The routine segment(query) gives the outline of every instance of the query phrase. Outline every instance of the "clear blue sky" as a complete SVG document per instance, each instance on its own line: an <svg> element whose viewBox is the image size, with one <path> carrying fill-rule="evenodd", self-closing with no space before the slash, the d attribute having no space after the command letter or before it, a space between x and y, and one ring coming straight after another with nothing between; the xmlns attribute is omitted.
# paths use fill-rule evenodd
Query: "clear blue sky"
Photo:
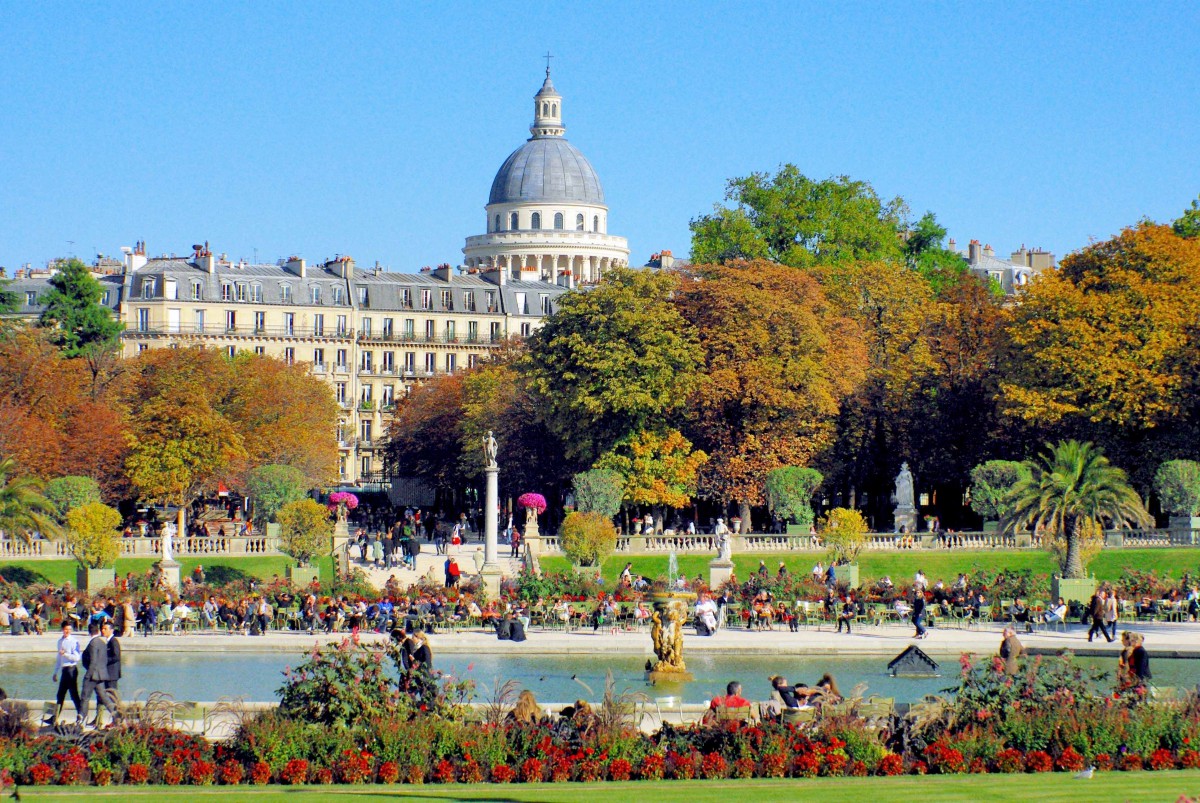
<svg viewBox="0 0 1200 803"><path fill-rule="evenodd" d="M215 251L266 261L296 253L314 261L342 253L404 271L444 261L459 264L464 236L482 232L489 183L505 157L525 139L548 48L570 138L597 167L610 205L610 232L627 236L637 265L657 249L689 250L688 222L721 199L726 179L792 162L811 177L844 174L871 182L882 196L903 195L915 215L932 209L961 244L978 237L1004 254L1023 243L1065 253L1144 218L1171 220L1200 192L1200 3L964 3L619 3L5 3L0 12L0 264L10 268L73 252L87 258L146 238L151 253L188 252L191 243L210 240Z"/></svg>

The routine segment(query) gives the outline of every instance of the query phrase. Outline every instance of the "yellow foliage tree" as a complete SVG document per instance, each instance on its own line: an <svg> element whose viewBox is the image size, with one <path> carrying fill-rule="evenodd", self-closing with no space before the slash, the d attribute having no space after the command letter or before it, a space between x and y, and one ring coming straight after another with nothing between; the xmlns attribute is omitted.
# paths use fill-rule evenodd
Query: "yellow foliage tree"
<svg viewBox="0 0 1200 803"><path fill-rule="evenodd" d="M865 519L858 510L843 508L833 508L821 521L821 536L829 551L831 560L838 562L853 562L866 546L869 528Z"/></svg>
<svg viewBox="0 0 1200 803"><path fill-rule="evenodd" d="M84 568L91 569L109 568L113 565L120 551L117 535L122 519L118 511L100 502L92 502L70 510L66 517L67 528L65 538L68 546L75 558Z"/></svg>
<svg viewBox="0 0 1200 803"><path fill-rule="evenodd" d="M625 501L630 504L678 508L688 505L696 491L698 470L709 458L703 451L693 449L692 444L677 430L672 429L663 434L643 430L623 440L596 462L595 468L616 470L625 480Z"/></svg>

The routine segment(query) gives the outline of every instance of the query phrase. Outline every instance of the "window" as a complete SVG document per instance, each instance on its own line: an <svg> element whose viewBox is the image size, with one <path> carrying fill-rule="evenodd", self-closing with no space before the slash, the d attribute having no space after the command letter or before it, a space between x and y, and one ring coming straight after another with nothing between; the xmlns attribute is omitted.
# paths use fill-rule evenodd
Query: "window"
<svg viewBox="0 0 1200 803"><path fill-rule="evenodd" d="M364 337L370 337L372 332L372 318L363 318L361 322L361 332Z"/></svg>
<svg viewBox="0 0 1200 803"><path fill-rule="evenodd" d="M372 373L373 369L373 352L367 351L361 352L361 371L364 373Z"/></svg>
<svg viewBox="0 0 1200 803"><path fill-rule="evenodd" d="M527 322L521 324L520 329L520 334L522 338L526 338L530 336L531 332L531 324Z"/></svg>
<svg viewBox="0 0 1200 803"><path fill-rule="evenodd" d="M256 333L261 333L265 331L265 312L259 311L254 312L254 324Z"/></svg>
<svg viewBox="0 0 1200 803"><path fill-rule="evenodd" d="M498 311L496 303L496 295L495 291L486 291L485 296L486 312L493 313Z"/></svg>
<svg viewBox="0 0 1200 803"><path fill-rule="evenodd" d="M320 348L316 348L313 352L313 365L315 370L324 371L325 367L324 350Z"/></svg>
<svg viewBox="0 0 1200 803"><path fill-rule="evenodd" d="M145 352L148 348L148 344L144 343L140 343L138 346L138 353Z"/></svg>
<svg viewBox="0 0 1200 803"><path fill-rule="evenodd" d="M226 332L234 332L236 329L236 312L232 310L227 310L225 315L226 321Z"/></svg>
<svg viewBox="0 0 1200 803"><path fill-rule="evenodd" d="M463 294L463 310L472 312L476 311L475 297L473 293L469 291L465 291Z"/></svg>
<svg viewBox="0 0 1200 803"><path fill-rule="evenodd" d="M334 286L332 292L332 303L335 305L342 305L344 301L343 287L339 286Z"/></svg>
<svg viewBox="0 0 1200 803"><path fill-rule="evenodd" d="M148 299L153 298L155 294L155 282L153 278L143 278L142 291L143 298Z"/></svg>
<svg viewBox="0 0 1200 803"><path fill-rule="evenodd" d="M431 292L428 288L421 291L421 309L426 310L430 310L432 307L431 296Z"/></svg>
<svg viewBox="0 0 1200 803"><path fill-rule="evenodd" d="M519 315L522 314L529 314L527 302L527 294L523 292L515 292L515 308L514 313Z"/></svg>
<svg viewBox="0 0 1200 803"><path fill-rule="evenodd" d="M537 230L541 229L541 217L540 212L533 212L531 218L531 229Z"/></svg>
<svg viewBox="0 0 1200 803"><path fill-rule="evenodd" d="M446 355L446 371L449 373L453 373L456 368L456 361L457 355L452 353Z"/></svg>
<svg viewBox="0 0 1200 803"><path fill-rule="evenodd" d="M164 280L164 298L168 300L177 300L177 283L175 279L168 278Z"/></svg>
<svg viewBox="0 0 1200 803"><path fill-rule="evenodd" d="M150 310L145 308L139 308L137 312L137 325L138 331L143 332L149 331L150 325Z"/></svg>
<svg viewBox="0 0 1200 803"><path fill-rule="evenodd" d="M361 458L361 477L365 477L371 474L371 464L372 460L369 455L366 455ZM371 445L368 441L367 446Z"/></svg>
<svg viewBox="0 0 1200 803"><path fill-rule="evenodd" d="M288 304L292 303L292 295L291 286L287 284L280 285L281 300L283 304Z"/></svg>
<svg viewBox="0 0 1200 803"><path fill-rule="evenodd" d="M593 227L592 232L599 232L599 220L598 216L593 216Z"/></svg>
<svg viewBox="0 0 1200 803"><path fill-rule="evenodd" d="M361 387L361 402L369 402L373 401L373 385L366 383Z"/></svg>
<svg viewBox="0 0 1200 803"><path fill-rule="evenodd" d="M489 340L494 343L501 341L501 326L500 322L491 322L489 326Z"/></svg>
<svg viewBox="0 0 1200 803"><path fill-rule="evenodd" d="M232 301L233 295L233 290L232 285L226 283L222 283L221 290L221 300L227 302Z"/></svg>
<svg viewBox="0 0 1200 803"><path fill-rule="evenodd" d="M348 371L347 352L345 349L338 349L336 352L336 370L343 372Z"/></svg>
<svg viewBox="0 0 1200 803"><path fill-rule="evenodd" d="M284 334L288 336L294 335L295 331L294 327L295 321L295 313L284 313Z"/></svg>
<svg viewBox="0 0 1200 803"><path fill-rule="evenodd" d="M206 320L206 311L202 309L198 309L194 311L195 329L196 332L201 333L205 332Z"/></svg>
<svg viewBox="0 0 1200 803"><path fill-rule="evenodd" d="M436 370L436 354L431 352L425 354L425 372L428 374L433 374Z"/></svg>
<svg viewBox="0 0 1200 803"><path fill-rule="evenodd" d="M236 346L231 345L226 348L226 356L231 359L236 358Z"/></svg>
<svg viewBox="0 0 1200 803"><path fill-rule="evenodd" d="M37 302L37 295L36 291L26 291L26 306L35 306Z"/></svg>
<svg viewBox="0 0 1200 803"><path fill-rule="evenodd" d="M448 321L446 324L446 342L451 343L456 341L456 326L455 321Z"/></svg>
<svg viewBox="0 0 1200 803"><path fill-rule="evenodd" d="M244 283L236 283L236 300L239 302L245 302L247 299L247 285Z"/></svg>
<svg viewBox="0 0 1200 803"><path fill-rule="evenodd" d="M382 356L381 371L384 373L393 373L395 366L395 353L392 351L383 351Z"/></svg>
<svg viewBox="0 0 1200 803"><path fill-rule="evenodd" d="M384 318L383 323L382 336L390 340L394 334L394 319L390 318Z"/></svg>
<svg viewBox="0 0 1200 803"><path fill-rule="evenodd" d="M336 331L338 336L345 336L347 333L347 316L343 315L337 315L337 327Z"/></svg>
<svg viewBox="0 0 1200 803"><path fill-rule="evenodd" d="M468 369L473 369L479 366L479 362L478 355L474 354L469 354L467 359L467 363Z"/></svg>
<svg viewBox="0 0 1200 803"><path fill-rule="evenodd" d="M321 303L321 288L318 284L311 286L311 300L312 304L316 305Z"/></svg>
<svg viewBox="0 0 1200 803"><path fill-rule="evenodd" d="M347 386L345 382L339 382L335 384L335 396L337 403L344 404L346 400L346 388Z"/></svg>
<svg viewBox="0 0 1200 803"><path fill-rule="evenodd" d="M381 405L384 409L393 407L395 402L394 385L390 384L382 385Z"/></svg>
<svg viewBox="0 0 1200 803"><path fill-rule="evenodd" d="M257 346L253 348L256 356L265 356L266 350L264 346Z"/></svg>
<svg viewBox="0 0 1200 803"><path fill-rule="evenodd" d="M284 350L284 362L288 365L293 365L295 362L295 349L292 347L286 347Z"/></svg>
<svg viewBox="0 0 1200 803"><path fill-rule="evenodd" d="M554 220L554 230L564 230L564 215L561 213L555 213Z"/></svg>
<svg viewBox="0 0 1200 803"><path fill-rule="evenodd" d="M372 441L372 421L362 421L360 425L361 441L363 445L370 445ZM369 462L370 458L364 458L365 471L369 471Z"/></svg>
<svg viewBox="0 0 1200 803"><path fill-rule="evenodd" d="M404 353L404 365L403 369L405 373L410 375L414 373L415 369L415 361L416 353L410 351Z"/></svg>
<svg viewBox="0 0 1200 803"><path fill-rule="evenodd" d="M403 338L406 340L412 340L415 335L415 324L414 319L405 319L404 322Z"/></svg>
<svg viewBox="0 0 1200 803"><path fill-rule="evenodd" d="M106 289L103 293L100 304L104 306L108 306L110 301L110 291Z"/></svg>
<svg viewBox="0 0 1200 803"><path fill-rule="evenodd" d="M412 293L410 288L403 288L401 291L401 307L412 309Z"/></svg>
<svg viewBox="0 0 1200 803"><path fill-rule="evenodd" d="M323 314L315 314L313 318L313 332L314 336L321 337L324 333L324 318Z"/></svg>
<svg viewBox="0 0 1200 803"><path fill-rule="evenodd" d="M510 230L519 230L519 216L517 212L512 212L510 216Z"/></svg>
<svg viewBox="0 0 1200 803"><path fill-rule="evenodd" d="M167 331L173 333L178 333L180 329L181 310L177 308L172 309L170 308L166 310L167 316Z"/></svg>
<svg viewBox="0 0 1200 803"><path fill-rule="evenodd" d="M255 303L262 303L262 284L252 284L250 287L250 300Z"/></svg>
<svg viewBox="0 0 1200 803"><path fill-rule="evenodd" d="M358 290L359 292L359 304L363 307L369 307L369 292L367 286L359 286Z"/></svg>
<svg viewBox="0 0 1200 803"><path fill-rule="evenodd" d="M496 214L494 218L494 224L493 231L500 231L500 215Z"/></svg>
<svg viewBox="0 0 1200 803"><path fill-rule="evenodd" d="M434 340L436 336L436 323L432 320L427 320L425 326L425 336L428 341Z"/></svg>
<svg viewBox="0 0 1200 803"><path fill-rule="evenodd" d="M336 435L339 445L345 444L345 423L340 421L339 421L336 428Z"/></svg>
<svg viewBox="0 0 1200 803"><path fill-rule="evenodd" d="M551 306L549 294L540 294L540 306L542 315L551 315Z"/></svg>
<svg viewBox="0 0 1200 803"><path fill-rule="evenodd" d="M440 294L442 308L447 311L453 311L454 307L452 297L452 291L448 290L443 290Z"/></svg>
<svg viewBox="0 0 1200 803"><path fill-rule="evenodd" d="M576 231L584 231L585 225L585 220L584 215L581 213L576 216Z"/></svg>
<svg viewBox="0 0 1200 803"><path fill-rule="evenodd" d="M478 342L478 321L469 321L467 325L467 341L471 343Z"/></svg>
<svg viewBox="0 0 1200 803"><path fill-rule="evenodd" d="M202 285L198 282L191 282L191 300L201 300L202 294Z"/></svg>

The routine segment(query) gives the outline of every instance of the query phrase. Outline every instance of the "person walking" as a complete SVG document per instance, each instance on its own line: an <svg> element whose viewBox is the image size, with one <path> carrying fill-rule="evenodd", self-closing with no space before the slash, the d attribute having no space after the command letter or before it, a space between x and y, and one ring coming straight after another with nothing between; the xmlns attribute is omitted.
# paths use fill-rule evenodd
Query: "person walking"
<svg viewBox="0 0 1200 803"><path fill-rule="evenodd" d="M78 720L81 725L86 723L92 696L96 697L98 704L96 725L100 717L99 706L106 708L114 719L116 714L111 698L105 693L105 685L108 681L108 647L106 636L111 636L111 623L107 620L100 624L89 642L81 660L85 670L82 692L82 703Z"/></svg>
<svg viewBox="0 0 1200 803"><path fill-rule="evenodd" d="M110 710L115 723L117 707L119 702L118 686L122 675L122 665L121 646L115 631L110 625L108 634L102 633L106 642L106 661L108 678L105 683L103 693L107 698L111 706Z"/></svg>
<svg viewBox="0 0 1200 803"><path fill-rule="evenodd" d="M58 641L55 668L51 679L57 682L56 707L52 716L45 721L53 727L57 726L66 697L69 695L75 708L77 720L80 718L81 704L78 682L78 671L82 656L82 649L79 642L73 635L74 627L69 621L63 624L61 637Z"/></svg>
<svg viewBox="0 0 1200 803"><path fill-rule="evenodd" d="M1106 635L1110 643L1117 637L1117 624L1119 616L1119 605L1117 593L1115 588L1109 590L1105 605L1104 621L1106 626Z"/></svg>
<svg viewBox="0 0 1200 803"><path fill-rule="evenodd" d="M926 601L923 592L914 588L910 614L910 619L916 631L914 637L918 639L923 639L927 637L927 631L924 622L926 607Z"/></svg>
<svg viewBox="0 0 1200 803"><path fill-rule="evenodd" d="M1007 627L1003 631L1003 638L999 650L999 657L1003 660L1006 674L1013 675L1018 672L1018 660L1023 653L1023 646L1017 637L1015 628Z"/></svg>
<svg viewBox="0 0 1200 803"><path fill-rule="evenodd" d="M1088 643L1092 642L1093 637L1097 632L1104 636L1109 643L1114 640L1109 634L1104 621L1106 602L1106 592L1100 588L1092 597L1089 603L1088 610L1091 620L1091 626L1088 632Z"/></svg>

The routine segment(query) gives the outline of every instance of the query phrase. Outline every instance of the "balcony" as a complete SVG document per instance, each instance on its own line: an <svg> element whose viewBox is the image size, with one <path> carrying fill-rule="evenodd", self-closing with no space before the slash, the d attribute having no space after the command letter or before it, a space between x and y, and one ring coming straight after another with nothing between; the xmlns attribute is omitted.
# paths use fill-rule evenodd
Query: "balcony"
<svg viewBox="0 0 1200 803"><path fill-rule="evenodd" d="M490 336L463 334L449 336L408 333L403 333L392 336L382 335L367 335L359 333L357 340L361 343L384 344L451 345L495 346L506 342L502 335Z"/></svg>
<svg viewBox="0 0 1200 803"><path fill-rule="evenodd" d="M314 363L311 367L311 372L318 374L324 374L327 370L327 366L323 363Z"/></svg>
<svg viewBox="0 0 1200 803"><path fill-rule="evenodd" d="M174 328L145 326L123 332L126 337L146 338L163 337L235 337L258 338L270 337L285 338L306 338L351 340L351 335L345 332L337 335L325 335L323 328L309 328L278 326L227 326L223 324L193 325Z"/></svg>
<svg viewBox="0 0 1200 803"><path fill-rule="evenodd" d="M349 373L348 364L336 364L334 367L334 373L345 374Z"/></svg>

